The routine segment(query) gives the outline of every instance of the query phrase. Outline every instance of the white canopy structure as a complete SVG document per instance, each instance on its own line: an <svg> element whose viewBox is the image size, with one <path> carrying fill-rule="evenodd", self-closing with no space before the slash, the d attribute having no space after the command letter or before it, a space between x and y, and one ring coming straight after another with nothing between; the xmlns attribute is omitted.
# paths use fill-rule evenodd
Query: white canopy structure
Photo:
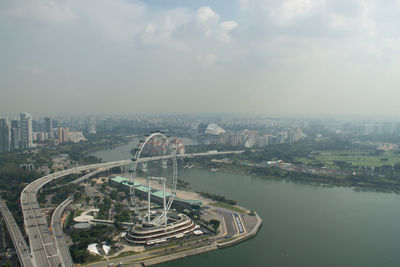
<svg viewBox="0 0 400 267"><path fill-rule="evenodd" d="M214 123L212 123L208 125L205 131L205 133L213 135L217 135L224 134L225 132L225 130L216 124Z"/></svg>

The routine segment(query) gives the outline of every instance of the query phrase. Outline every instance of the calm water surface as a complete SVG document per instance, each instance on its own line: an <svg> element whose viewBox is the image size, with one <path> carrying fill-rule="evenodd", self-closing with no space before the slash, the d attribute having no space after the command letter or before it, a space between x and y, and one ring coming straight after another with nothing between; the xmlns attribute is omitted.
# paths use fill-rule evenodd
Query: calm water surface
<svg viewBox="0 0 400 267"><path fill-rule="evenodd" d="M194 190L205 191L224 195L228 198L237 200L239 204L248 208L256 210L263 220L263 226L256 237L232 247L157 265L161 267L206 266L356 266L400 266L400 196L395 194L368 192L356 192L350 188L337 187L328 188L267 179L248 175L210 172L206 169L180 169L179 178L189 182ZM106 161L130 158L129 151L134 144L134 140L131 144L107 150L99 151L92 154L102 158Z"/></svg>

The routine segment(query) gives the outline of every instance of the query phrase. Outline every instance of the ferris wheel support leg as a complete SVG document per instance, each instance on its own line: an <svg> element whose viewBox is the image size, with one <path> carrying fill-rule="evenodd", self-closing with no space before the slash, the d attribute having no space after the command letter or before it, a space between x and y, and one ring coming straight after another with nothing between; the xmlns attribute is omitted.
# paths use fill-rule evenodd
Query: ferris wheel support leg
<svg viewBox="0 0 400 267"><path fill-rule="evenodd" d="M148 222L149 224L151 219L150 214L150 202L151 204L150 199L150 193L151 195L150 186L150 179L148 179Z"/></svg>
<svg viewBox="0 0 400 267"><path fill-rule="evenodd" d="M163 180L163 200L164 216L164 223L165 227L167 223L167 216L166 203L165 188L165 180Z"/></svg>
<svg viewBox="0 0 400 267"><path fill-rule="evenodd" d="M135 179L134 174L136 170L136 162L135 162L131 170L130 175L130 180L132 183L130 187L130 191L131 209L133 209L135 214L137 213L136 198L135 193L135 189L134 184L135 186L134 177Z"/></svg>

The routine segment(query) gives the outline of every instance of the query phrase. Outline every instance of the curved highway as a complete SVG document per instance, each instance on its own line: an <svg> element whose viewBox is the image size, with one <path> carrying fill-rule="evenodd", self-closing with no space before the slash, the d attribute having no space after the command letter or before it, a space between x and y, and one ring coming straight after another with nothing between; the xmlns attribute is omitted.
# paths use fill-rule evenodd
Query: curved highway
<svg viewBox="0 0 400 267"><path fill-rule="evenodd" d="M62 228L61 221L60 223L61 217L66 207L73 201L73 197L71 196L70 196L54 210L51 221L51 227L53 231L55 240L56 247L57 251L60 256L62 264L62 266L71 267L74 265L73 262Z"/></svg>
<svg viewBox="0 0 400 267"><path fill-rule="evenodd" d="M48 228L48 224L46 219L40 208L37 198L37 192L46 184L56 179L70 174L92 169L103 168L110 168L125 165L131 163L130 159L124 161L120 161L96 164L78 167L62 171L39 178L24 188L24 189L21 195L21 206L23 213L25 229L28 236L34 262L36 266L44 267L49 266L63 266L60 256L56 248L54 240Z"/></svg>

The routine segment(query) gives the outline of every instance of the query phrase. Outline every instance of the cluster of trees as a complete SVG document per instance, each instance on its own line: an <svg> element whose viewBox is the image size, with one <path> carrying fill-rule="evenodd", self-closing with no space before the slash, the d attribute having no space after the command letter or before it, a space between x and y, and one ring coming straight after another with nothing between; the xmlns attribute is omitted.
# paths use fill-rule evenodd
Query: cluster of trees
<svg viewBox="0 0 400 267"><path fill-rule="evenodd" d="M0 157L0 194L1 198L5 201L7 205L14 217L18 225L23 225L22 212L19 206L19 202L20 196L22 191L26 185L40 177L40 174L34 171L25 171L20 168L19 165L7 162L10 160L2 161L4 157Z"/></svg>
<svg viewBox="0 0 400 267"><path fill-rule="evenodd" d="M41 203L45 203L46 197L47 195L52 194L53 194L52 201L51 199L52 204L56 204L57 205L61 204L64 200L68 198L69 195L74 195L74 199L79 199L82 195L84 192L84 187L77 184L65 184L64 186L45 189L43 192L38 195L38 201Z"/></svg>
<svg viewBox="0 0 400 267"><path fill-rule="evenodd" d="M113 233L114 227L112 226L94 226L93 228L87 231L72 233L70 236L74 244L70 248L71 255L74 262L78 263L82 263L86 261L91 255L87 252L87 248L89 244L94 243L100 243L106 241L107 243L112 244L112 240L109 236L110 233Z"/></svg>
<svg viewBox="0 0 400 267"><path fill-rule="evenodd" d="M393 165L383 165L379 167L375 167L374 170L375 175L383 175L389 178L394 179L400 180L400 162Z"/></svg>
<svg viewBox="0 0 400 267"><path fill-rule="evenodd" d="M112 200L117 200L118 202L119 198L119 191L117 190L112 190L109 195Z"/></svg>
<svg viewBox="0 0 400 267"><path fill-rule="evenodd" d="M130 213L127 209L123 209L123 206L119 203L115 205L115 209L116 213L114 217L115 222L119 222L117 223L124 222L129 222L130 220Z"/></svg>
<svg viewBox="0 0 400 267"><path fill-rule="evenodd" d="M337 166L342 169L348 169L352 167L352 164L348 162L345 161L335 160L332 162Z"/></svg>
<svg viewBox="0 0 400 267"><path fill-rule="evenodd" d="M220 221L218 220L213 219L209 221L209 225L213 228L216 233L220 225Z"/></svg>
<svg viewBox="0 0 400 267"><path fill-rule="evenodd" d="M196 193L197 193L206 198L207 198L220 202L226 203L232 205L236 205L237 203L236 201L228 199L223 196L216 194L212 194L212 193L196 191Z"/></svg>
<svg viewBox="0 0 400 267"><path fill-rule="evenodd" d="M109 211L111 207L112 202L111 201L108 197L104 197L102 203L98 205L99 210L97 218L100 219L108 220L109 216Z"/></svg>
<svg viewBox="0 0 400 267"><path fill-rule="evenodd" d="M190 189L190 183L182 180L180 179L178 179L177 182L177 187L183 189Z"/></svg>

